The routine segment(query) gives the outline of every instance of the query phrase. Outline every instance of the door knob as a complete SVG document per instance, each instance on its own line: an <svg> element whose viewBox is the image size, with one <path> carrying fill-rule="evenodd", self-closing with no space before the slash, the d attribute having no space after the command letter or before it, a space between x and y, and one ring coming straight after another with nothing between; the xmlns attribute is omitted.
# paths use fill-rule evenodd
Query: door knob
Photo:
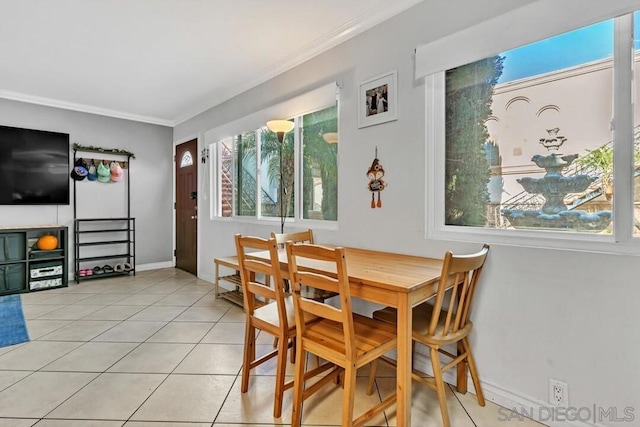
<svg viewBox="0 0 640 427"><path fill-rule="evenodd" d="M191 216L191 219L197 219L197 215L193 215L195 216Z"/></svg>

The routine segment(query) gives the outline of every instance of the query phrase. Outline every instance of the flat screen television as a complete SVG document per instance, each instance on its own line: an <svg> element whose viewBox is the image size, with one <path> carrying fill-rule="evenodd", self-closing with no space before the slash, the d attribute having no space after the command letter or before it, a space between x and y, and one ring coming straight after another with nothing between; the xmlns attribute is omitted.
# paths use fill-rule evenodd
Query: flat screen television
<svg viewBox="0 0 640 427"><path fill-rule="evenodd" d="M70 195L69 134L19 128L0 126L0 205L68 205L70 201Z"/></svg>

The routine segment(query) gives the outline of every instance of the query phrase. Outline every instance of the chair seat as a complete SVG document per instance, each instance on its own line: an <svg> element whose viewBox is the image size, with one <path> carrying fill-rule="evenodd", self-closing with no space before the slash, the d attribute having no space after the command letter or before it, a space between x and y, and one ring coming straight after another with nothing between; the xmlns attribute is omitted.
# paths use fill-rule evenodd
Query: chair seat
<svg viewBox="0 0 640 427"><path fill-rule="evenodd" d="M353 323L355 335L355 347L358 367L368 363L383 354L396 347L397 336L395 327L389 323L383 322L353 313ZM344 364L345 340L342 323L326 319L322 319L306 326L307 336L306 343L311 351L316 346L326 348L330 353L323 352L323 357L332 362L340 365ZM331 358L331 353L335 353L335 358Z"/></svg>
<svg viewBox="0 0 640 427"><path fill-rule="evenodd" d="M469 334L473 325L469 320L465 326L454 333L443 335L447 312L443 308L441 311L439 321L433 336L427 335L432 316L433 309L433 305L427 303L423 303L413 308L412 313L413 324L412 331L413 338L421 342L440 345L446 344L452 341L456 341ZM397 323L397 312L395 308L387 307L373 312L373 318L379 320L393 324Z"/></svg>
<svg viewBox="0 0 640 427"><path fill-rule="evenodd" d="M277 305L274 301L259 308L255 309L254 314L255 319L266 323L272 325L277 329L279 329L280 324ZM291 295L284 297L284 302L286 313L288 327L289 331L295 330L296 325L295 322L294 305L292 296Z"/></svg>

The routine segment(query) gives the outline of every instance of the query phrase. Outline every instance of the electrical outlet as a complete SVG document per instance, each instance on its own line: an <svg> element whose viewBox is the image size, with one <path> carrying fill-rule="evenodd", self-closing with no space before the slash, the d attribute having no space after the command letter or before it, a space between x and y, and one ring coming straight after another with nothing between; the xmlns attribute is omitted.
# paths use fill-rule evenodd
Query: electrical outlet
<svg viewBox="0 0 640 427"><path fill-rule="evenodd" d="M551 405L561 407L568 407L568 384L554 379L549 379L549 401Z"/></svg>

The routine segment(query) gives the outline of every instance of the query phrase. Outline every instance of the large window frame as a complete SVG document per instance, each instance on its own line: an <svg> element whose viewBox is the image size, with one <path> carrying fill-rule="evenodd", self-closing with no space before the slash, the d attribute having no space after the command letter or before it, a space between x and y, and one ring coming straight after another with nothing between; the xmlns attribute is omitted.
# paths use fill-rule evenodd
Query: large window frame
<svg viewBox="0 0 640 427"><path fill-rule="evenodd" d="M426 238L433 239L496 243L509 245L619 253L640 254L640 239L633 236L633 203L634 199L633 178L633 139L633 117L634 111L633 98L633 13L614 18L614 50L613 117L612 121L614 154L614 222L613 233L609 235L538 230L511 230L445 225L445 178L445 71L425 76L426 146Z"/></svg>
<svg viewBox="0 0 640 427"><path fill-rule="evenodd" d="M285 226L335 230L338 230L338 220L314 219L304 218L303 207L303 155L303 116L330 107L323 107L306 111L287 119L294 121L295 126L291 133L294 139L294 201L293 216L286 217ZM222 160L221 156L222 142L232 140L234 136L227 137L209 145L209 151L211 155L210 169L211 183L210 189L211 197L211 220L279 226L280 222L280 216L262 216L259 190L256 195L256 216L236 216L235 190L234 192L233 211L231 216L222 216L222 183L220 177ZM260 167L261 149L261 144L256 142L256 186L260 189L261 181L268 178L263 176L263 172ZM340 133L340 111L339 92L336 96L337 133ZM256 129L256 140L260 141L258 134L262 129ZM237 165L237 161L234 157L233 165ZM339 164L339 149L337 155Z"/></svg>

